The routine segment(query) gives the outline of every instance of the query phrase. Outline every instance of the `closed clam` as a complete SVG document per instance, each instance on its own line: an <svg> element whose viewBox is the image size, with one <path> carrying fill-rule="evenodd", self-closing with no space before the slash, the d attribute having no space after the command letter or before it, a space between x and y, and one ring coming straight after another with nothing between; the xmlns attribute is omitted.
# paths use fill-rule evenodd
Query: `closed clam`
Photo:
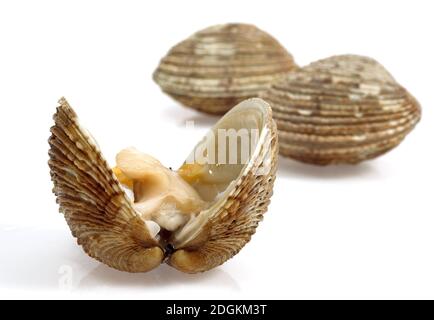
<svg viewBox="0 0 434 320"><path fill-rule="evenodd" d="M382 155L397 146L419 121L421 116L420 106L414 97L403 87L376 61L370 58L354 55L342 55L320 60L289 74L283 79L274 83L262 97L271 104L279 133L280 154L300 161L320 165L346 163L353 164Z"/></svg>
<svg viewBox="0 0 434 320"><path fill-rule="evenodd" d="M223 263L237 253L250 239L269 204L275 177L278 147L276 130L269 105L260 99L252 99L242 102L223 117L199 143L179 170L174 171L165 167L157 160L132 148L124 149L116 156L116 167L110 168L92 136L80 125L76 114L65 99L61 99L55 115L49 143L49 165L57 201L74 236L88 255L115 269L131 272L146 272L165 262L181 271L192 273L206 271Z"/></svg>
<svg viewBox="0 0 434 320"><path fill-rule="evenodd" d="M256 97L263 91L267 89L271 83L296 66L292 57L273 37L253 25L243 24L225 24L210 27L200 31L174 46L161 61L153 76L154 80L162 89L166 93L184 105L210 114L223 114L238 103L247 98Z"/></svg>

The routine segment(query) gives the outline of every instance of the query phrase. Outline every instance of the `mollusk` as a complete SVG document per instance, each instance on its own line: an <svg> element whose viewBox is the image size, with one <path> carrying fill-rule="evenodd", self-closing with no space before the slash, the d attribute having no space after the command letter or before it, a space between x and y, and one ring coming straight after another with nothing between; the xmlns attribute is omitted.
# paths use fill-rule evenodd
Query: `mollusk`
<svg viewBox="0 0 434 320"><path fill-rule="evenodd" d="M353 164L382 155L397 146L419 121L421 116L421 108L416 99L391 76L382 65L370 58L354 55L340 55L317 61L296 71L287 74L285 78L275 82L261 97L270 103L279 132L280 154L303 162L320 165L346 163Z"/></svg>
<svg viewBox="0 0 434 320"><path fill-rule="evenodd" d="M259 98L244 101L227 113L198 144L191 155L218 154L218 161L203 161L191 156L176 172L166 168L156 159L131 148L123 150L118 154L115 169L109 167L94 139L79 123L77 115L63 97L54 116L55 125L51 129L49 157L49 165L57 201L74 236L88 255L115 269L130 272L146 272L165 262L181 271L189 273L203 272L218 266L236 254L248 242L267 209L272 193L277 163L277 134L269 105ZM231 145L216 143L215 139L231 140L229 136L214 138L223 131L228 132L247 132L251 147L245 162L237 161L243 157L241 144L236 143L234 148L236 162L225 162L226 156L220 158L220 145L226 151ZM239 134L232 142L243 139Z"/></svg>
<svg viewBox="0 0 434 320"><path fill-rule="evenodd" d="M243 24L226 24L209 27L196 33L173 47L161 61L153 76L154 80L165 92L184 105L210 114L223 114L238 103L247 98L256 97L270 86L272 82L281 77L287 72L296 68L293 58L273 37L253 25Z"/></svg>

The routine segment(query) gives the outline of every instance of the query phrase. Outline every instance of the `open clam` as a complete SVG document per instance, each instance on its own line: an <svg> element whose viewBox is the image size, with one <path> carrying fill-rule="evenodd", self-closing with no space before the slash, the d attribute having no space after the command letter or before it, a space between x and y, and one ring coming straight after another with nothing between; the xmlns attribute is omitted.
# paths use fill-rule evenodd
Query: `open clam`
<svg viewBox="0 0 434 320"><path fill-rule="evenodd" d="M54 116L55 125L51 128L49 165L57 201L74 236L88 255L115 269L131 272L147 272L164 262L184 272L191 273L206 271L223 263L237 253L250 239L267 208L271 197L277 162L277 137L270 107L262 99L252 99L244 101L227 113L198 144L186 161L177 171L165 168L159 161L132 148L121 151L117 156L115 169L110 168L92 136L80 125L76 114L63 97Z"/></svg>
<svg viewBox="0 0 434 320"><path fill-rule="evenodd" d="M421 118L421 109L416 99L391 76L382 65L370 58L354 55L340 55L317 61L296 71L290 73L283 79L274 83L262 97L271 104L274 118L279 130L280 154L300 161L320 165L346 163L353 164L379 156L396 147L415 126Z"/></svg>
<svg viewBox="0 0 434 320"><path fill-rule="evenodd" d="M196 33L173 47L161 61L153 76L156 83L169 95L184 105L201 111L213 114L223 114L238 103L247 98L257 97L259 93L267 89L273 81L281 77L287 72L296 68L293 58L279 42L267 33L253 25L243 24L225 24L209 27Z"/></svg>

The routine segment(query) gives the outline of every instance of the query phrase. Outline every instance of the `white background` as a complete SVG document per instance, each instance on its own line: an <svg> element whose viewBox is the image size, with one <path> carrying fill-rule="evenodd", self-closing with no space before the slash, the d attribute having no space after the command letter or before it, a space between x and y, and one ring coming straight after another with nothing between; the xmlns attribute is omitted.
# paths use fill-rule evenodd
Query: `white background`
<svg viewBox="0 0 434 320"><path fill-rule="evenodd" d="M183 298L188 299L227 298L434 298L434 205L433 194L434 168L433 81L434 77L432 35L434 29L432 1L226 1L55 1L0 1L0 135L1 139L0 168L0 298L47 298ZM183 108L162 93L150 78L160 59L171 46L198 30L210 25L227 22L251 22L275 36L293 55L300 65L335 54L353 53L371 56L381 62L420 102L423 108L422 122L397 149L378 159L360 165L320 168L281 159L274 195L269 211L252 240L237 256L218 269L199 275L186 275L165 266L146 274L126 274L108 268L87 257L76 244L55 202L47 164L49 130L58 98L64 95L99 142L107 159L112 162L116 153L124 147L133 146L158 158L167 166L178 167L198 140L217 119ZM62 274L72 268L73 288L60 287ZM185 129L185 120L196 120L196 129Z"/></svg>

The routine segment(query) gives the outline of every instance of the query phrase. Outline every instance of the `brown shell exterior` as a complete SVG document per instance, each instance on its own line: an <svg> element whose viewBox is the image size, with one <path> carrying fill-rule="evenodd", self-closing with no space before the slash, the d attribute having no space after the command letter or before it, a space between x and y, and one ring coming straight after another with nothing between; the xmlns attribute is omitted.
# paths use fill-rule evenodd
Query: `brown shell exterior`
<svg viewBox="0 0 434 320"><path fill-rule="evenodd" d="M55 194L61 211L64 215L73 235L88 255L115 269L130 272L146 272L160 265L164 257L163 251L159 247L155 240L151 237L145 224L135 212L127 198L92 138L80 126L75 113L65 99L60 99L60 104L54 117L55 124L51 129L52 134L49 140L49 166Z"/></svg>
<svg viewBox="0 0 434 320"><path fill-rule="evenodd" d="M273 109L273 114L279 130L280 154L304 162L319 165L338 164L342 163L353 164L379 156L396 147L421 119L421 109L419 103L376 61L370 58L354 55L342 55L320 60L287 75L283 80L275 82L272 86L262 97L270 103Z"/></svg>
<svg viewBox="0 0 434 320"><path fill-rule="evenodd" d="M250 97L256 97L270 86L271 82L281 77L287 72L296 68L293 58L273 37L253 25L243 24L226 24L213 26L200 31L173 47L161 61L153 76L156 83L160 85L162 90L184 105L210 114L223 114L238 103Z"/></svg>
<svg viewBox="0 0 434 320"><path fill-rule="evenodd" d="M250 100L262 103L267 109L266 127L267 135L256 158L250 162L254 165L239 181L233 192L229 197L224 205L206 225L203 232L197 237L203 239L195 239L178 250L171 256L168 263L174 267L184 272L193 273L206 271L220 265L238 253L251 238L268 207L273 191L273 186L276 174L278 155L278 140L276 126L272 118L271 108L265 101L256 98Z"/></svg>

